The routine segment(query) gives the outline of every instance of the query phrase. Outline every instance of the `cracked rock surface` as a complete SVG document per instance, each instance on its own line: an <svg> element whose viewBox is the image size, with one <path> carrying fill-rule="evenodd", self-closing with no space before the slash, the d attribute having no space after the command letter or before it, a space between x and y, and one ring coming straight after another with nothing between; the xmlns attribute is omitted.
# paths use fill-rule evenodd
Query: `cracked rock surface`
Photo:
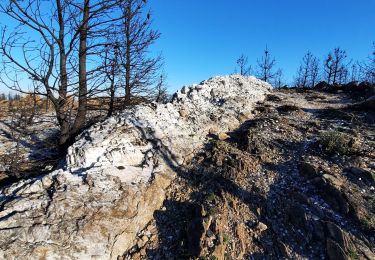
<svg viewBox="0 0 375 260"><path fill-rule="evenodd" d="M142 230L153 217L154 211L160 208L165 198L166 189L175 177L175 170L177 166L186 164L204 146L208 135L224 136L225 132L235 129L245 120L251 117L251 113L256 102L263 100L270 89L269 85L253 77L228 76L213 78L191 87L185 87L176 93L171 103L158 105L154 104L137 106L94 126L82 133L69 149L65 167L43 176L20 181L0 190L0 259L115 259L133 246L137 233Z"/></svg>

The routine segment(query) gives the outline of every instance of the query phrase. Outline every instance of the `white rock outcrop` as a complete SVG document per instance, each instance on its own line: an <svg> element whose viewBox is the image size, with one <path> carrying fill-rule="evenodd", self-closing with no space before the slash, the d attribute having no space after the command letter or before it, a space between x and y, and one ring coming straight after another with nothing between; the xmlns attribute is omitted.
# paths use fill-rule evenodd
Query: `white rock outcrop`
<svg viewBox="0 0 375 260"><path fill-rule="evenodd" d="M116 259L132 246L136 235L152 218L154 210L160 208L165 197L165 190L175 175L174 169L189 161L208 139L207 134L220 134L237 128L243 120L249 117L255 103L263 99L270 89L270 85L254 78L235 76L216 77L190 87L185 87L176 93L172 102L167 104L139 105L92 127L84 132L73 145L69 148L66 167L39 178L24 180L0 190L0 259Z"/></svg>

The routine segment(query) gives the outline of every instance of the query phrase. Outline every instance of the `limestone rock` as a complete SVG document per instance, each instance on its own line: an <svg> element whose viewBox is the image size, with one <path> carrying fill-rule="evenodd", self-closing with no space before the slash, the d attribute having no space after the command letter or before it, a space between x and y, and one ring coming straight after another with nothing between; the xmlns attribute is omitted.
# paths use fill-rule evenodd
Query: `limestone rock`
<svg viewBox="0 0 375 260"><path fill-rule="evenodd" d="M182 107L179 111L179 113L182 118L186 118L188 116L188 112L183 108Z"/></svg>
<svg viewBox="0 0 375 260"><path fill-rule="evenodd" d="M340 188L343 184L343 180L340 179L333 176L334 175L327 174L323 174L323 178L329 182L335 187Z"/></svg>
<svg viewBox="0 0 375 260"><path fill-rule="evenodd" d="M175 94L175 99L171 103L154 105L139 105L93 126L81 134L69 149L64 168L50 173L44 176L21 181L0 190L0 259L116 259L134 245L136 236L152 218L154 211L161 207L165 197L165 190L175 176L174 167L178 167L203 146L212 123L211 117L217 118L216 124L221 131L228 131L232 120L245 106L250 110L257 101L263 100L270 89L270 85L252 77L229 76L213 78L203 82L197 87L182 90ZM181 108L186 112L187 118L181 117Z"/></svg>
<svg viewBox="0 0 375 260"><path fill-rule="evenodd" d="M209 129L209 134L212 135L217 135L219 131L219 130L217 126L214 126Z"/></svg>
<svg viewBox="0 0 375 260"><path fill-rule="evenodd" d="M238 119L241 124L250 119L252 115L251 112L241 112L238 117Z"/></svg>
<svg viewBox="0 0 375 260"><path fill-rule="evenodd" d="M259 222L256 228L257 231L261 233L267 230L268 228L269 227L265 224L261 222Z"/></svg>
<svg viewBox="0 0 375 260"><path fill-rule="evenodd" d="M231 137L229 135L223 132L220 132L218 135L218 139L222 141L229 139Z"/></svg>

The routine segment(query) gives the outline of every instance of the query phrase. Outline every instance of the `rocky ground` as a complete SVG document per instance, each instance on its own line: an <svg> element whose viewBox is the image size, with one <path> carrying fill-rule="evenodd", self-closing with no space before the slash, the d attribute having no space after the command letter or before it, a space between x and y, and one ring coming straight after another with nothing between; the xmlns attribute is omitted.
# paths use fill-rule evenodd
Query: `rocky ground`
<svg viewBox="0 0 375 260"><path fill-rule="evenodd" d="M61 163L61 156L58 150L58 141L59 129L54 112L48 112L40 111L30 120L18 111L6 113L0 119L0 187L21 180L50 173L54 169L58 168ZM89 111L88 116L88 124L91 125L95 122L103 120L103 116L95 111Z"/></svg>
<svg viewBox="0 0 375 260"><path fill-rule="evenodd" d="M32 121L26 123L27 119L22 118L12 115L0 118L0 186L24 178L50 172L55 166L58 160L57 141L58 129L53 113L46 113L35 116Z"/></svg>
<svg viewBox="0 0 375 260"><path fill-rule="evenodd" d="M174 168L177 176L168 189L162 208L154 212L154 218L145 229L138 233L138 241L119 259L332 259L375 259L375 149L374 112L354 110L350 104L354 101L344 93L332 94L315 91L277 90L267 96L265 102L258 102L252 119L246 121L237 129L221 136L213 135L202 151L185 167Z"/></svg>
<svg viewBox="0 0 375 260"><path fill-rule="evenodd" d="M270 85L253 77L243 77L236 75L209 79L197 85L183 88L175 94L172 102L165 104L145 104L136 106L88 128L79 135L76 141L68 150L65 163L58 169L46 174L19 180L0 189L0 259L116 259L133 246L137 234L152 220L155 210L160 209L165 198L167 188L176 176L175 169L187 164L214 134L223 139L227 137L226 132L236 129L245 119L250 118L256 102L263 101L271 89Z"/></svg>
<svg viewBox="0 0 375 260"><path fill-rule="evenodd" d="M270 85L254 78L233 75L213 78L196 85L185 87L176 93L171 103L139 105L96 124L85 130L68 150L65 164L55 171L5 184L0 189L0 259L284 259L375 259L375 156L374 145L375 141L373 99L363 103L347 93L306 90L270 90Z"/></svg>

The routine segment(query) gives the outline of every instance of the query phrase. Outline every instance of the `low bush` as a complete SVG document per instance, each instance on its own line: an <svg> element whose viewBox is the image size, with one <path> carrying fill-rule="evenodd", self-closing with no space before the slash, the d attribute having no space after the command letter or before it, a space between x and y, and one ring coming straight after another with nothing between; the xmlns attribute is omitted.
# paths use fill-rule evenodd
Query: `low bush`
<svg viewBox="0 0 375 260"><path fill-rule="evenodd" d="M359 148L359 143L357 139L348 134L340 132L341 131L335 130L331 130L333 131L327 131L320 134L319 139L321 145L324 151L329 154L339 153L340 154L347 154L345 155L357 153Z"/></svg>

